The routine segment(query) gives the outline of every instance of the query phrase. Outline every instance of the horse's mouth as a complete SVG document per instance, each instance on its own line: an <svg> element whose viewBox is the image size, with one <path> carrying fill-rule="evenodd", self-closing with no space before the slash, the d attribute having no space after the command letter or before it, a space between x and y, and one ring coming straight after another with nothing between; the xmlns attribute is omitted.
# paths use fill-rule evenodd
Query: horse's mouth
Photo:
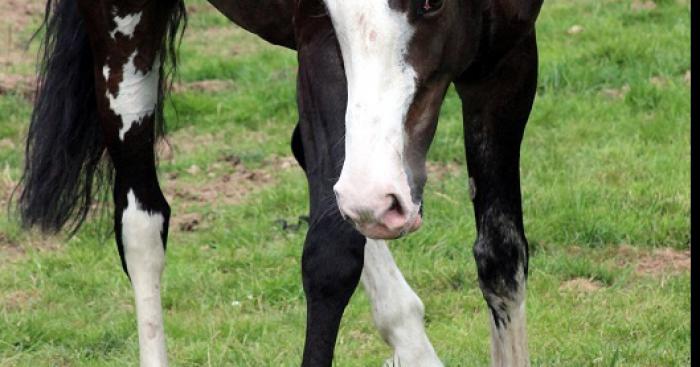
<svg viewBox="0 0 700 367"><path fill-rule="evenodd" d="M418 211L413 218L406 225L399 227L391 227L390 224L380 223L371 223L361 224L356 226L357 230L365 236L371 239L384 240L398 239L409 233L417 231L422 226L422 215Z"/></svg>

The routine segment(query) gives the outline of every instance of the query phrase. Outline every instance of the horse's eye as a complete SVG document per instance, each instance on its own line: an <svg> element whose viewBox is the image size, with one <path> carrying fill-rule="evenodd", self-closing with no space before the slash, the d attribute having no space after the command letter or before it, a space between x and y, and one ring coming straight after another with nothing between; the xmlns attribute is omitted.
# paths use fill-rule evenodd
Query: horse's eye
<svg viewBox="0 0 700 367"><path fill-rule="evenodd" d="M419 15L424 15L439 10L443 5L444 0L420 0L416 1L418 6L417 11Z"/></svg>

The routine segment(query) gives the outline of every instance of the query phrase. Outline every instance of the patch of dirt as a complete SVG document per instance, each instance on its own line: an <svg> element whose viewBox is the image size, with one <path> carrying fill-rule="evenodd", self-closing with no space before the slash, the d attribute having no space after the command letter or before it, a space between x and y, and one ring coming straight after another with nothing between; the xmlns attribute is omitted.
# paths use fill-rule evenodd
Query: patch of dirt
<svg viewBox="0 0 700 367"><path fill-rule="evenodd" d="M0 4L0 13L3 15L0 24L6 27L11 26L16 30L23 29L29 25L35 20L41 18L45 9L45 1L41 0L3 0Z"/></svg>
<svg viewBox="0 0 700 367"><path fill-rule="evenodd" d="M197 150L206 148L221 138L215 138L213 134L209 133L197 133L194 129L188 128L180 130L169 136L164 140L160 140L156 148L160 160L170 161L174 158L176 154L187 155L196 152Z"/></svg>
<svg viewBox="0 0 700 367"><path fill-rule="evenodd" d="M463 164L454 162L442 163L444 162L426 162L426 168L429 179L439 181L446 177L457 175L460 171L467 168Z"/></svg>
<svg viewBox="0 0 700 367"><path fill-rule="evenodd" d="M21 258L25 253L24 249L10 240L5 233L0 232L0 265L13 262Z"/></svg>
<svg viewBox="0 0 700 367"><path fill-rule="evenodd" d="M560 287L560 291L571 291L579 293L592 293L597 291L604 287L602 283L591 279L583 278L576 278L563 282Z"/></svg>
<svg viewBox="0 0 700 367"><path fill-rule="evenodd" d="M9 165L5 165L5 166L0 173L0 210L5 210L12 194L17 184L11 177L10 172ZM0 140L0 148L2 148L2 143Z"/></svg>
<svg viewBox="0 0 700 367"><path fill-rule="evenodd" d="M637 275L643 275L660 276L670 274L677 274L690 271L690 250L678 250L670 248L666 248L656 249L652 251L642 249L629 245L624 244L619 246L611 256L614 260L615 265L622 268L630 266L633 267Z"/></svg>
<svg viewBox="0 0 700 367"><path fill-rule="evenodd" d="M233 82L229 80L223 80L213 79L211 80L207 80L185 83L175 83L173 86L173 92L178 93L191 91L200 92L217 93L232 89L235 86Z"/></svg>
<svg viewBox="0 0 700 367"><path fill-rule="evenodd" d="M187 14L190 15L211 9L211 5L207 4L187 4L186 7Z"/></svg>
<svg viewBox="0 0 700 367"><path fill-rule="evenodd" d="M6 150L4 149L11 150L16 148L16 145L11 139L7 138L3 138L5 139L0 139L0 150Z"/></svg>
<svg viewBox="0 0 700 367"><path fill-rule="evenodd" d="M188 175L195 176L200 180L194 183L179 179L179 174L175 173L168 175L163 183L164 191L167 197L173 199L173 204L182 209L180 214L173 215L171 227L176 230L187 232L192 232L206 226L206 219L201 214L186 212L189 207L199 204L209 204L213 206L240 204L248 195L277 182L275 173L293 168L297 165L294 157L274 157L267 160L261 168L253 169L247 168L237 156L225 156L219 161L212 163L205 169L195 165L186 170Z"/></svg>
<svg viewBox="0 0 700 367"><path fill-rule="evenodd" d="M12 240L7 234L0 232L0 267L5 264L15 262L22 259L26 254L28 248L41 252L48 252L57 251L62 249L61 240L55 237L48 236L44 237L37 234L30 234L23 236L21 240Z"/></svg>
<svg viewBox="0 0 700 367"><path fill-rule="evenodd" d="M635 264L640 256L640 250L633 246L627 244L623 244L618 246L614 253L610 254L614 259L615 265L619 267L625 267L631 264Z"/></svg>
<svg viewBox="0 0 700 367"><path fill-rule="evenodd" d="M636 12L645 11L650 11L656 9L657 6L655 2L650 0L644 1L638 0L634 0L631 4L631 10Z"/></svg>
<svg viewBox="0 0 700 367"><path fill-rule="evenodd" d="M626 95L631 89L630 85L625 84L625 85L618 89L614 88L606 88L602 89L600 93L604 96L610 99L623 99Z"/></svg>
<svg viewBox="0 0 700 367"><path fill-rule="evenodd" d="M197 213L186 213L182 214L176 214L171 218L171 222L170 227L176 230L183 232L193 232L200 228L203 221L201 214Z"/></svg>
<svg viewBox="0 0 700 367"><path fill-rule="evenodd" d="M62 241L56 237L48 236L44 236L34 233L23 234L18 238L14 238L10 235L4 232L0 231L0 267L5 264L9 263L13 263L23 258L29 248L42 252L47 251L55 251L60 249ZM17 182L11 179L9 170L9 166L6 165L4 169L0 172L0 210L4 216L7 212L8 204L12 194L15 189Z"/></svg>
<svg viewBox="0 0 700 367"><path fill-rule="evenodd" d="M653 76L655 77L651 77L649 81L652 85L658 88L662 88L666 86L668 84L668 80L665 78L661 76Z"/></svg>
<svg viewBox="0 0 700 367"><path fill-rule="evenodd" d="M426 169L429 182L437 183L448 177L452 177L458 175L461 169L466 169L464 164L453 162L426 162ZM449 195L439 190L433 190L433 194L453 204L458 205L459 203ZM472 187L470 183L470 193L472 189Z"/></svg>
<svg viewBox="0 0 700 367"><path fill-rule="evenodd" d="M0 32L0 71L2 67L11 66L29 61L34 62L34 56L29 57L25 48L29 39L25 35L28 28L35 24L39 23L43 15L46 3L42 0L2 0L0 3Z"/></svg>
<svg viewBox="0 0 700 367"><path fill-rule="evenodd" d="M690 250L677 250L669 248L655 249L651 254L644 255L639 259L635 270L637 274L646 275L659 276L669 274L676 274L690 271L691 263Z"/></svg>
<svg viewBox="0 0 700 367"><path fill-rule="evenodd" d="M685 74L684 75L683 79L685 83L689 86L691 85L691 70L687 70Z"/></svg>
<svg viewBox="0 0 700 367"><path fill-rule="evenodd" d="M241 158L231 154L222 153L218 159L202 166L195 164L175 172L170 172L162 181L163 190L167 197L175 208L170 227L172 231L192 232L207 228L208 217L194 211L190 208L204 204L215 206L240 204L250 194L275 183L279 172L299 167L293 156L268 158L259 168L248 168ZM165 141L161 141L157 147L158 156L161 161L176 162L178 157L192 155L221 141L222 138L211 133L200 133L190 128L179 130L168 137ZM253 134L246 139L259 139Z"/></svg>
<svg viewBox="0 0 700 367"><path fill-rule="evenodd" d="M584 249L577 245L569 245L565 247L566 250L568 255L573 256L577 256L582 254Z"/></svg>
<svg viewBox="0 0 700 367"><path fill-rule="evenodd" d="M40 297L39 293L35 291L29 291L17 290L5 295L1 299L0 308L4 308L6 310L11 312L14 311L25 310L30 308L31 304L35 303Z"/></svg>
<svg viewBox="0 0 700 367"><path fill-rule="evenodd" d="M161 139L157 141L155 146L156 156L159 162L165 161L168 162L172 161L174 155L172 143L170 143L169 139Z"/></svg>
<svg viewBox="0 0 700 367"><path fill-rule="evenodd" d="M33 76L11 75L0 73L0 95L14 93L18 94L27 99L32 99L36 85L36 80Z"/></svg>

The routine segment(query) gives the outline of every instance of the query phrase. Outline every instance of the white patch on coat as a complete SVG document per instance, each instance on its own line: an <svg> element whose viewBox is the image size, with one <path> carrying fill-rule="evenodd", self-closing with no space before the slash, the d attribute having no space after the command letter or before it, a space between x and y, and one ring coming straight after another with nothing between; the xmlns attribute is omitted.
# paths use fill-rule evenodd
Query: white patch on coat
<svg viewBox="0 0 700 367"><path fill-rule="evenodd" d="M114 17L113 19L117 26L109 33L111 38L115 39L117 34L122 34L128 38L132 38L136 28L139 24L141 20L142 16L142 12L132 14L128 14L123 17L116 16L116 11L114 11Z"/></svg>
<svg viewBox="0 0 700 367"><path fill-rule="evenodd" d="M160 281L165 263L165 253L161 236L165 219L161 213L150 213L144 209L131 189L127 196L128 204L122 215L122 240L127 268L135 295L140 351L140 365L163 367L168 365L160 294Z"/></svg>
<svg viewBox="0 0 700 367"><path fill-rule="evenodd" d="M115 96L108 89L106 93L109 102L110 108L115 114L121 118L122 126L119 131L119 137L123 141L126 133L131 129L132 125L139 123L145 118L152 116L155 112L158 100L158 92L160 59L156 55L154 63L150 70L144 73L136 68L134 61L139 51L135 50L131 55L126 63L123 67L122 78ZM103 66L103 74L107 77L107 81L110 76L110 71L108 66Z"/></svg>
<svg viewBox="0 0 700 367"><path fill-rule="evenodd" d="M346 156L339 182L340 186L368 187L368 190L381 190L390 187L407 208L411 196L404 159L405 130L404 124L409 107L413 101L416 89L416 72L406 59L408 47L414 33L406 14L390 8L387 0L325 0L340 44L348 83L348 102L346 116L346 134L345 138ZM388 192L378 192L384 196Z"/></svg>
<svg viewBox="0 0 700 367"><path fill-rule="evenodd" d="M487 298L491 304L501 304L505 306L505 310L501 314L508 317L497 325L492 312L489 312L491 324L491 350L492 366L497 367L526 367L530 366L526 325L525 292L526 283L523 268L520 267L517 277L519 288L513 298L501 298L494 295L487 295Z"/></svg>
<svg viewBox="0 0 700 367"><path fill-rule="evenodd" d="M424 307L421 301L405 280L395 262L385 241L368 239L365 248L364 266L361 278L364 289L371 302L373 318L376 326L384 339L393 348L395 353L393 358L387 361L387 365L401 366L437 367L442 365L433 348L425 332L424 325Z"/></svg>

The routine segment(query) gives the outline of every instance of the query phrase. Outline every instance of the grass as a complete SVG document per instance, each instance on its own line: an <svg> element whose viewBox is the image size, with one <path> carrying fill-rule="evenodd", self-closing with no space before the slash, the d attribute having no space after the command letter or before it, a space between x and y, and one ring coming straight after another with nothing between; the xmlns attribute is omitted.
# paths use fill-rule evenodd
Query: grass
<svg viewBox="0 0 700 367"><path fill-rule="evenodd" d="M533 366L690 366L690 277L688 267L679 265L669 253L682 257L689 251L690 175L690 87L684 76L690 68L689 1L657 0L654 10L633 10L633 1L593 0L546 1L537 26L541 59L539 91L523 144L521 170L525 224L532 251L528 299L529 343ZM295 92L296 62L294 53L265 44L230 24L203 1L192 1L191 23L182 46L180 84L168 107L173 154L162 160L160 170L176 217L195 216L201 223L192 231L173 230L170 237L163 291L170 360L174 366L291 366L299 364L303 341L305 310L299 264L305 229L284 232L274 221L281 219L292 221L307 211L306 182L300 168L276 169L270 158L290 156L289 138L296 119ZM130 286L119 265L107 219L93 218L73 239L43 238L20 231L13 217L0 216L0 366L120 366L137 364L137 339ZM446 366L484 366L489 360L488 314L478 287L471 247L475 233L464 168L459 98L450 90L429 159L436 164L461 167L429 181L426 191L426 225L420 232L390 245L407 279L426 304L427 331ZM391 353L374 330L365 294L358 290L346 312L335 353L337 366L379 366ZM0 94L0 184L7 191L20 175L22 142L31 108L27 100L16 94ZM235 176L243 168L264 180L243 183L240 195L228 201L192 200L180 194L212 188L224 174ZM215 90L202 90L193 86L213 78L232 81ZM29 72L31 67L13 65L0 73ZM228 156L240 157L242 164L234 167L225 161ZM574 24L584 28L579 34L567 32Z"/></svg>

